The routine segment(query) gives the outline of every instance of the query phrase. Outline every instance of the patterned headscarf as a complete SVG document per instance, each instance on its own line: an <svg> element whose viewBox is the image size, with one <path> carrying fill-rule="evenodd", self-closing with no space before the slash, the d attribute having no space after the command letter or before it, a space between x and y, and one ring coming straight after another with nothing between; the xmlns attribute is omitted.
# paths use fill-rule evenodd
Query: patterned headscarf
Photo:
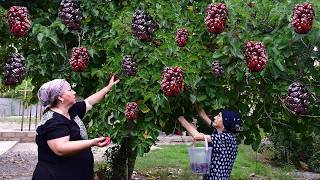
<svg viewBox="0 0 320 180"><path fill-rule="evenodd" d="M221 110L221 111L224 128L224 129L233 133L237 133L235 132L239 131L242 126L242 121L239 113L232 111L224 109Z"/></svg>
<svg viewBox="0 0 320 180"><path fill-rule="evenodd" d="M66 80L62 79L56 79L46 83L41 86L38 92L38 97L42 105L43 106L47 107L51 106L54 101L66 91L70 89L71 87L69 83Z"/></svg>

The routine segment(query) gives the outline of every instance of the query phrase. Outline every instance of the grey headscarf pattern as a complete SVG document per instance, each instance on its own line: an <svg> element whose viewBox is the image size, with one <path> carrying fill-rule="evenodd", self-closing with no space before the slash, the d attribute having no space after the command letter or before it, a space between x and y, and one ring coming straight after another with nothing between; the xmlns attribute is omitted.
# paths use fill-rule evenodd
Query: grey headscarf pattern
<svg viewBox="0 0 320 180"><path fill-rule="evenodd" d="M62 79L57 79L50 81L42 85L38 91L38 97L42 105L42 106L47 107L51 106L54 101L66 91L70 89L71 87L69 83L66 80Z"/></svg>

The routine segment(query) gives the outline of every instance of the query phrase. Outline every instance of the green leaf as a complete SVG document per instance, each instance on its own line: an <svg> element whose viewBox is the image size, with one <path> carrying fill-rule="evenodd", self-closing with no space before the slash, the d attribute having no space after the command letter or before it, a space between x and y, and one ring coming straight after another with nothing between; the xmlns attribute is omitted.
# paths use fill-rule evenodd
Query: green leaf
<svg viewBox="0 0 320 180"><path fill-rule="evenodd" d="M275 64L281 71L285 71L285 69L283 65L281 63L279 59L275 59L274 62L275 60Z"/></svg>
<svg viewBox="0 0 320 180"><path fill-rule="evenodd" d="M190 95L190 100L192 103L193 104L196 102L197 98L195 95L191 94Z"/></svg>
<svg viewBox="0 0 320 180"><path fill-rule="evenodd" d="M166 122L160 119L159 122L160 127L163 128L165 127L166 123Z"/></svg>
<svg viewBox="0 0 320 180"><path fill-rule="evenodd" d="M240 49L241 44L240 46L240 42L237 38L230 36L229 39L229 41L232 47L230 50L232 55L235 57L237 57L241 59L243 59L244 58L241 52L240 53L241 47Z"/></svg>
<svg viewBox="0 0 320 180"><path fill-rule="evenodd" d="M219 51L215 51L213 55L212 56L213 59L217 59L221 57L222 56L224 55Z"/></svg>
<svg viewBox="0 0 320 180"><path fill-rule="evenodd" d="M275 55L279 55L280 53L280 52L276 47L272 47L272 51Z"/></svg>
<svg viewBox="0 0 320 180"><path fill-rule="evenodd" d="M272 37L268 36L267 36L263 38L263 43L266 44L271 44L272 42Z"/></svg>
<svg viewBox="0 0 320 180"><path fill-rule="evenodd" d="M207 95L202 95L199 97L198 98L199 101L203 101L207 99L208 98Z"/></svg>
<svg viewBox="0 0 320 180"><path fill-rule="evenodd" d="M138 105L140 106L139 109L144 113L148 113L150 110L147 105L143 104Z"/></svg>
<svg viewBox="0 0 320 180"><path fill-rule="evenodd" d="M40 33L37 35L37 39L41 47L43 45L42 42L44 35L43 33Z"/></svg>
<svg viewBox="0 0 320 180"><path fill-rule="evenodd" d="M238 81L242 81L245 74L245 72L237 71L236 74L236 80Z"/></svg>
<svg viewBox="0 0 320 180"><path fill-rule="evenodd" d="M144 97L144 101L142 102L145 102L149 100L150 99L155 96L155 94L151 92L147 92Z"/></svg>
<svg viewBox="0 0 320 180"><path fill-rule="evenodd" d="M88 51L91 57L92 57L96 54L98 53L95 51L96 50L90 47L89 49L88 47Z"/></svg>

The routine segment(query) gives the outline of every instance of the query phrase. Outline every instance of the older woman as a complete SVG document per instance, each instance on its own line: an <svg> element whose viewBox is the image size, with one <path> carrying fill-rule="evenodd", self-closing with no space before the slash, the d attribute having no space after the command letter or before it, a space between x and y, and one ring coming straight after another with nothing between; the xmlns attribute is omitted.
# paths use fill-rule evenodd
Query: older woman
<svg viewBox="0 0 320 180"><path fill-rule="evenodd" d="M105 96L119 80L114 81L114 76L112 76L108 85L99 91L85 99L84 101L76 102L75 93L68 82L63 79L56 79L43 84L38 91L38 97L41 103L45 108L42 120L39 123L36 130L36 141L38 148L38 161L32 179L37 180L89 180L93 179L93 155L90 148L93 146L103 147L109 144L104 137L91 139L88 139L86 129L81 119L84 117L85 113L91 109L93 105L101 101Z"/></svg>

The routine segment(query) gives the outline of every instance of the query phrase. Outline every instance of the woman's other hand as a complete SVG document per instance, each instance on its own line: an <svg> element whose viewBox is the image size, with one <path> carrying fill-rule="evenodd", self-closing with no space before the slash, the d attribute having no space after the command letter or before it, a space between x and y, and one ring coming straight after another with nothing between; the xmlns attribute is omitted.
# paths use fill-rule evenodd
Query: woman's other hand
<svg viewBox="0 0 320 180"><path fill-rule="evenodd" d="M92 143L93 146L102 147L106 146L110 144L110 138L108 142L108 139L105 137L99 137L101 138L96 138L92 139L93 145Z"/></svg>

